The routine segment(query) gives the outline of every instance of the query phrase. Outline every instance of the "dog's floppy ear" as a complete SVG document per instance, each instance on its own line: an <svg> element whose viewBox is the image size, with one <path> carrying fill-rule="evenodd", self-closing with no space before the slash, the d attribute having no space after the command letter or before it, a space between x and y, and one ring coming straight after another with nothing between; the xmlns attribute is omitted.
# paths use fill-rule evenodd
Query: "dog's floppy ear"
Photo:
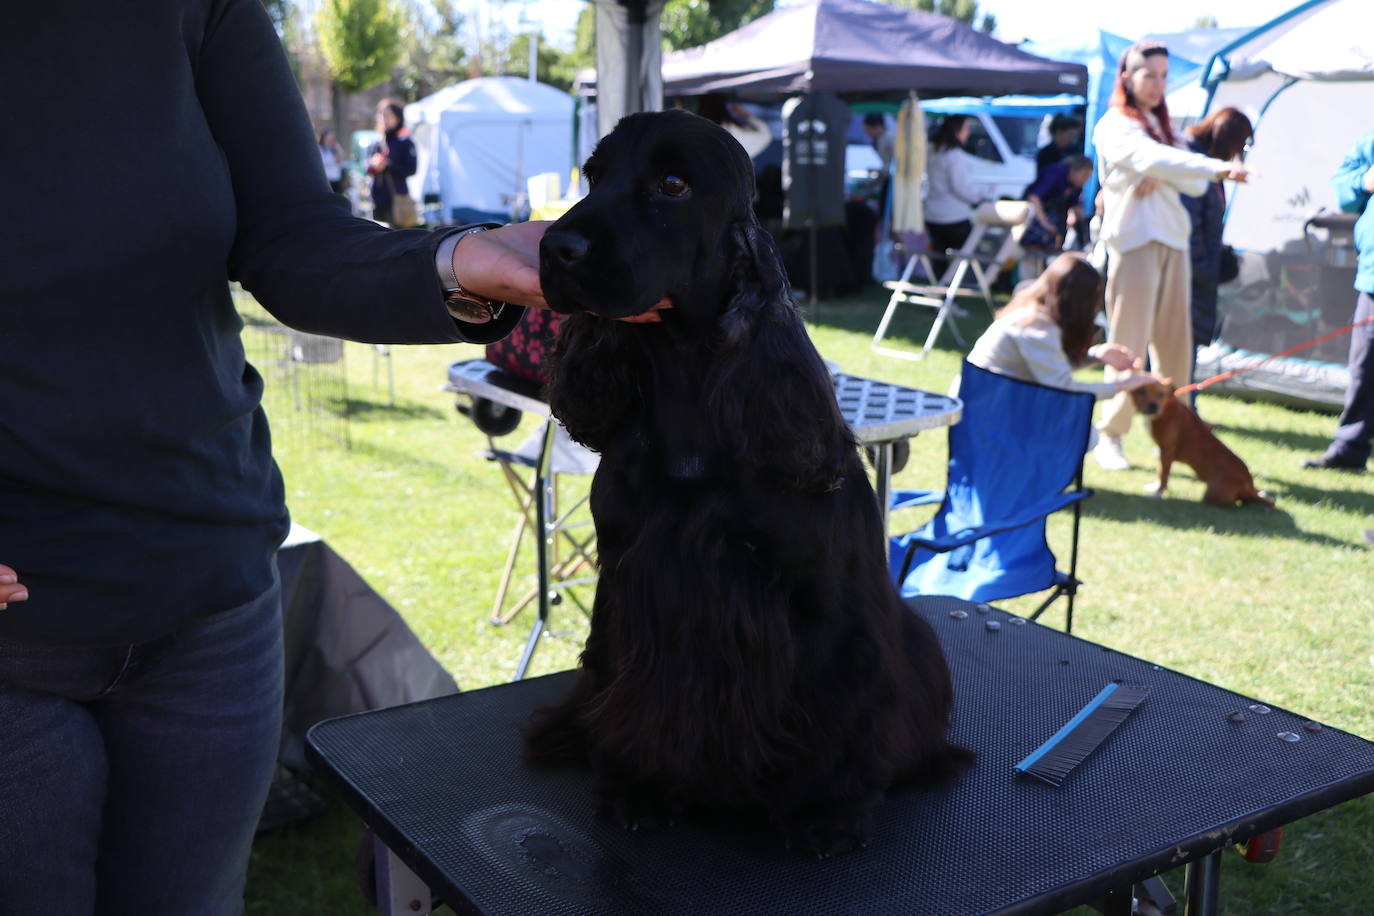
<svg viewBox="0 0 1374 916"><path fill-rule="evenodd" d="M830 376L809 338L790 293L781 260L773 240L753 219L744 219L731 226L730 292L727 308L719 320L713 345L716 357L706 389L716 439L742 462L770 476L775 483L806 491L826 490L839 485L845 460L854 443L838 409Z"/></svg>
<svg viewBox="0 0 1374 916"><path fill-rule="evenodd" d="M573 439L594 450L603 451L619 431L640 420L644 411L643 396L635 375L642 370L642 352L632 341L633 326L580 313L575 313L564 319L549 367L548 398L551 410Z"/></svg>

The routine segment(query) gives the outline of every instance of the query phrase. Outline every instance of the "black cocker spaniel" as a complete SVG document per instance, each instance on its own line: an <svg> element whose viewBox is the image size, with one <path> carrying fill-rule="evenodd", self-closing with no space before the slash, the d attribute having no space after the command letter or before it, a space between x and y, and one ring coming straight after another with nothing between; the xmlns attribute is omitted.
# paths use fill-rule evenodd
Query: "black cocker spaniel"
<svg viewBox="0 0 1374 916"><path fill-rule="evenodd" d="M600 577L578 681L568 697L537 712L526 734L527 753L537 762L589 761L607 807L627 825L699 811L766 819L779 827L789 844L824 856L867 844L882 795L895 783L947 776L972 755L946 739L953 697L946 663L932 629L903 605L890 579L878 505L823 364L791 299L776 248L752 214L753 173L750 158L724 129L692 114L668 111L628 116L600 143L584 168L591 192L548 230L541 247L541 281L550 306L568 314L555 353L549 392L552 410L574 438L602 454L590 495L600 554Z"/></svg>

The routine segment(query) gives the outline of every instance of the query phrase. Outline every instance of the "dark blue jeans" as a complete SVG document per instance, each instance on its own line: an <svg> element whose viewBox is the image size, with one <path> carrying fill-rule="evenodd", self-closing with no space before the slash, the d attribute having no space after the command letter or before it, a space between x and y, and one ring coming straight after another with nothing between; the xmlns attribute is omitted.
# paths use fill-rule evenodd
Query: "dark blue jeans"
<svg viewBox="0 0 1374 916"><path fill-rule="evenodd" d="M283 678L279 587L245 605L197 619L171 635L151 643L113 648L76 648L0 643L0 915L20 916L44 913L111 916L227 916L243 911L242 891L255 827L269 787L279 743Z"/></svg>
<svg viewBox="0 0 1374 916"><path fill-rule="evenodd" d="M1351 334L1348 363L1349 381L1344 407L1339 419L1339 427L1326 453L1360 463L1366 462L1371 453L1371 440L1374 436L1374 322L1354 329ZM1360 292L1352 321L1361 321L1374 315L1374 294Z"/></svg>

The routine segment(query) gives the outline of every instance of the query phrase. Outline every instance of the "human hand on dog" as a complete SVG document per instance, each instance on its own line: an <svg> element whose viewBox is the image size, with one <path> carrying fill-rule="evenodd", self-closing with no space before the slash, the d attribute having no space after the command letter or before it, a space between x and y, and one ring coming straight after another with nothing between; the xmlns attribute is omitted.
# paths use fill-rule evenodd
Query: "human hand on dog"
<svg viewBox="0 0 1374 916"><path fill-rule="evenodd" d="M483 297L503 302L540 308L548 308L539 281L539 245L544 232L552 224L547 221L528 221L464 236L454 248L452 257L454 274L468 291Z"/></svg>
<svg viewBox="0 0 1374 916"><path fill-rule="evenodd" d="M1163 381L1154 373L1137 370L1130 375L1117 380L1117 390L1128 392L1152 383Z"/></svg>
<svg viewBox="0 0 1374 916"><path fill-rule="evenodd" d="M18 579L17 571L0 563L0 609L5 609L10 601L22 601L28 599L28 590Z"/></svg>

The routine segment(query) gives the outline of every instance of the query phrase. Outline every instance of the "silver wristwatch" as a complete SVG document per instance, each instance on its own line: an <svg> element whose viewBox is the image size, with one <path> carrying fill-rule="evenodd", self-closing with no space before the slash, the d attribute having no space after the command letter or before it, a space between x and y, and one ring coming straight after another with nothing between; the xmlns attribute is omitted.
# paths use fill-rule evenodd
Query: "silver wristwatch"
<svg viewBox="0 0 1374 916"><path fill-rule="evenodd" d="M460 240L469 235L499 227L495 222L472 227L449 235L441 241L436 251L436 269L445 294L445 304L450 314L456 319L467 323L480 324L490 323L501 315L506 303L480 296L465 289L453 270L453 253Z"/></svg>

